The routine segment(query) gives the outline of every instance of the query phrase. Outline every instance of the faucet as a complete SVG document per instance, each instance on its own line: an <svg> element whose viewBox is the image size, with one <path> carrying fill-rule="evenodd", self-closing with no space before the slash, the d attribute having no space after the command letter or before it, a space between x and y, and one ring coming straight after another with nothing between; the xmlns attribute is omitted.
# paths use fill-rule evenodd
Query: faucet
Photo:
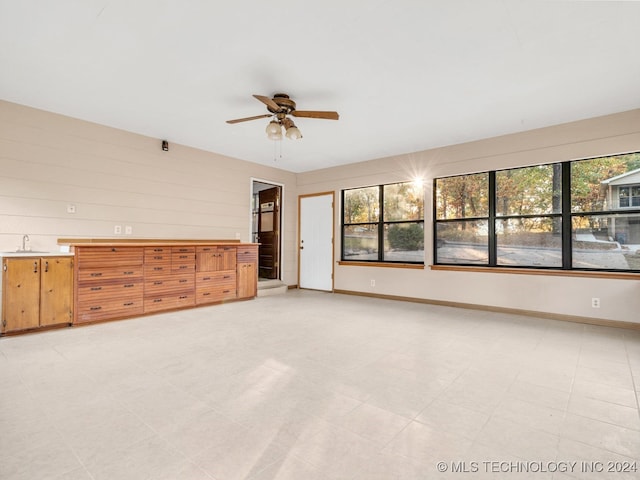
<svg viewBox="0 0 640 480"><path fill-rule="evenodd" d="M25 234L22 239L22 251L26 251L26 242L30 241L29 235Z"/></svg>

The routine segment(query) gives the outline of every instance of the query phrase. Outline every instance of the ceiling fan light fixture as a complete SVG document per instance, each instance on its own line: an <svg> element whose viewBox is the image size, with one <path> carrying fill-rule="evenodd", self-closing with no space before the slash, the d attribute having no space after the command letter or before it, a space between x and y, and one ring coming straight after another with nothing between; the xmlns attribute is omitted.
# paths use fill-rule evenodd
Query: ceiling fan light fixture
<svg viewBox="0 0 640 480"><path fill-rule="evenodd" d="M282 137L282 130L281 126L279 122L275 120L272 120L267 126L265 132L266 130L267 135L271 138L271 136L277 136Z"/></svg>
<svg viewBox="0 0 640 480"><path fill-rule="evenodd" d="M286 137L292 140L294 140L302 138L302 135L299 129L295 126L291 127L286 130Z"/></svg>
<svg viewBox="0 0 640 480"><path fill-rule="evenodd" d="M302 138L302 135L299 129L295 125L293 121L289 118L285 118L283 121L283 125L285 130L285 135L289 140L294 140Z"/></svg>

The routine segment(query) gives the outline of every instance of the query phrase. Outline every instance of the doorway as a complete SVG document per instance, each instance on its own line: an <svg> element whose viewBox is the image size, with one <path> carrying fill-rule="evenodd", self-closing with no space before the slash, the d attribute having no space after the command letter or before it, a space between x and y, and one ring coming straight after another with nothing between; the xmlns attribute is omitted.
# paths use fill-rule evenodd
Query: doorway
<svg viewBox="0 0 640 480"><path fill-rule="evenodd" d="M327 192L310 195L303 195L299 197L299 283L300 288L328 291L333 291L334 231L334 192Z"/></svg>
<svg viewBox="0 0 640 480"><path fill-rule="evenodd" d="M282 217L281 212L282 194L283 186L265 181L252 179L252 242L259 243L258 266L258 273L259 279L268 280L279 280L281 273L281 223Z"/></svg>

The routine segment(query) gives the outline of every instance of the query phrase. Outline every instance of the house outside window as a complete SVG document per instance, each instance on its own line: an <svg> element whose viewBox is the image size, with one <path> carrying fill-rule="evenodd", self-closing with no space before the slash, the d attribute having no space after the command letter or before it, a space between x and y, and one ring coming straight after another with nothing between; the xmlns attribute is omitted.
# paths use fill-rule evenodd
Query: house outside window
<svg viewBox="0 0 640 480"><path fill-rule="evenodd" d="M481 265L491 267L514 267L624 271L640 271L640 152L626 154L441 178L434 179L434 263L442 265Z"/></svg>

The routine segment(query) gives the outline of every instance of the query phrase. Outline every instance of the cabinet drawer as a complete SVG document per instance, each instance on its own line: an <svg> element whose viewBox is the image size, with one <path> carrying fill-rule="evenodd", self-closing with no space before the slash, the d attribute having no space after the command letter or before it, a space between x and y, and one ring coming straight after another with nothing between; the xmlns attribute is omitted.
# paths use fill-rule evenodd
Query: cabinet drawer
<svg viewBox="0 0 640 480"><path fill-rule="evenodd" d="M195 305L195 292L190 292L186 293L171 294L157 297L145 298L144 303L144 312L147 313L178 308L186 307Z"/></svg>
<svg viewBox="0 0 640 480"><path fill-rule="evenodd" d="M145 249L144 260L145 265L149 264L166 263L171 263L171 252L157 252L149 251L152 249Z"/></svg>
<svg viewBox="0 0 640 480"><path fill-rule="evenodd" d="M217 286L205 286L196 288L196 304L201 304L206 303L217 302L236 298L236 285L222 286Z"/></svg>
<svg viewBox="0 0 640 480"><path fill-rule="evenodd" d="M131 265L139 265L143 263L144 257L143 249L139 247L95 247L85 248L79 247L76 253L76 257L79 269L106 266Z"/></svg>
<svg viewBox="0 0 640 480"><path fill-rule="evenodd" d="M170 261L165 263L149 264L144 264L144 273L145 277L150 276L162 276L167 275L171 273L171 265Z"/></svg>
<svg viewBox="0 0 640 480"><path fill-rule="evenodd" d="M98 285L89 285L79 286L77 290L78 300L80 302L92 301L92 299L101 298L121 298L141 295L143 291L143 283L140 281Z"/></svg>
<svg viewBox="0 0 640 480"><path fill-rule="evenodd" d="M145 247L144 250L145 260L147 256L160 255L169 255L171 252L171 247L161 246L155 246L151 247Z"/></svg>
<svg viewBox="0 0 640 480"><path fill-rule="evenodd" d="M112 281L119 281L128 282L132 280L140 280L143 275L143 269L142 265L136 265L132 266L103 267L95 268L86 268L78 270L78 284L89 283L100 283Z"/></svg>
<svg viewBox="0 0 640 480"><path fill-rule="evenodd" d="M156 295L171 292L188 292L193 290L195 285L195 277L193 273L189 274L178 274L174 275L158 276L146 281L144 287L145 296Z"/></svg>
<svg viewBox="0 0 640 480"><path fill-rule="evenodd" d="M206 284L209 285L222 284L235 285L236 281L236 271L222 271L218 272L196 272L196 286L198 287Z"/></svg>
<svg viewBox="0 0 640 480"><path fill-rule="evenodd" d="M192 263L172 263L171 268L171 272L175 274L177 274L189 272L195 272L195 263L191 262Z"/></svg>
<svg viewBox="0 0 640 480"><path fill-rule="evenodd" d="M186 253L193 254L194 258L195 258L196 247L194 246L184 246L182 247L172 247L171 250L172 254L182 254Z"/></svg>
<svg viewBox="0 0 640 480"><path fill-rule="evenodd" d="M249 263L256 262L257 260L258 248L253 246L251 247L238 247L237 256L237 263Z"/></svg>
<svg viewBox="0 0 640 480"><path fill-rule="evenodd" d="M125 298L116 300L91 302L79 304L76 313L76 319L74 323L82 323L101 320L139 315L143 313L143 301L141 296L138 298Z"/></svg>

